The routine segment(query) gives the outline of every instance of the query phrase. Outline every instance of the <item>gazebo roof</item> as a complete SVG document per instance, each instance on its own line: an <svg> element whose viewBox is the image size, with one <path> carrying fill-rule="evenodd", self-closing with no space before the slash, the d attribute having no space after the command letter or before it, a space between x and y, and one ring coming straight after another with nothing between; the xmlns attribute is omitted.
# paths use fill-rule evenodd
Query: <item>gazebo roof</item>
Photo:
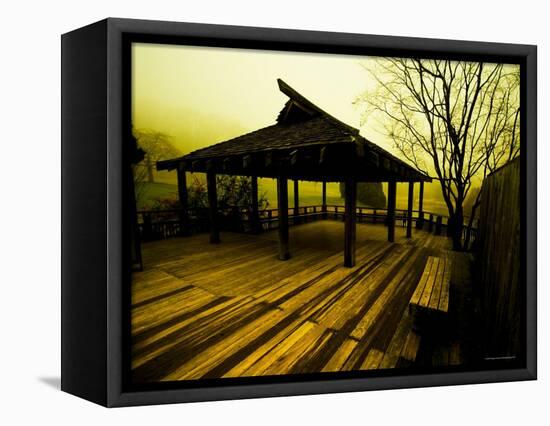
<svg viewBox="0 0 550 426"><path fill-rule="evenodd" d="M430 181L430 178L360 135L358 130L338 120L311 102L283 81L278 79L279 89L290 98L277 117L276 124L192 152L179 158L157 162L157 170L171 170L178 167L193 172L212 172L222 174L268 177L284 176L295 179L317 181L341 181L348 177L353 177L359 181Z"/></svg>

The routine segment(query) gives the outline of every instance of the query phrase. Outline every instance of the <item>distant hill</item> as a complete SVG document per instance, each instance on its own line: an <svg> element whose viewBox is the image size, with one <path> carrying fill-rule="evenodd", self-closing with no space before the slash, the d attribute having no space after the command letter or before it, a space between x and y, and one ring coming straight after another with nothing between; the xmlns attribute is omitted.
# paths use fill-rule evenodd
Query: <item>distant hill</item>
<svg viewBox="0 0 550 426"><path fill-rule="evenodd" d="M236 137L253 130L244 126L240 123L215 114L203 112L197 109L191 108L172 107L164 104L162 109L154 108L153 104L141 103L135 114L134 127L138 129L147 129L169 135L175 147L183 154L202 148Z"/></svg>
<svg viewBox="0 0 550 426"><path fill-rule="evenodd" d="M144 182L136 185L137 210L145 210L151 208L154 203L157 199L177 198L177 185L173 184L156 182L154 183Z"/></svg>

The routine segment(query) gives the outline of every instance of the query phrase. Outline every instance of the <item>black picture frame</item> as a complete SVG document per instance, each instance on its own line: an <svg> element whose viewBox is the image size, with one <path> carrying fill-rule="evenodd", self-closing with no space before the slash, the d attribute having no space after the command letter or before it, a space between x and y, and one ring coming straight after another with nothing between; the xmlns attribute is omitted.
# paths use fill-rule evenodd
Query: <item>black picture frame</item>
<svg viewBox="0 0 550 426"><path fill-rule="evenodd" d="M537 83L537 46L524 45L397 37L153 21L110 18L62 35L62 383L62 390L108 407L199 401L295 395L526 380L537 379L536 341L537 239L536 219ZM475 371L440 372L394 376L322 376L304 380L287 376L280 381L198 382L193 386L164 386L137 389L127 385L127 341L129 318L129 302L127 288L129 280L127 252L128 236L125 218L124 141L128 134L129 113L129 44L134 41L310 52L389 56L415 56L517 63L521 65L521 94L522 180L522 277L526 282L524 338L526 358L520 367Z"/></svg>

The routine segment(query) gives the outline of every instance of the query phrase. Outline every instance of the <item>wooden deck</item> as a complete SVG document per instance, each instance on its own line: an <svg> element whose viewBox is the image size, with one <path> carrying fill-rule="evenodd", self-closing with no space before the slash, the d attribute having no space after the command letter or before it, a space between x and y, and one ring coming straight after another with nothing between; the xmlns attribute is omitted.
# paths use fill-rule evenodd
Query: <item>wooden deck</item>
<svg viewBox="0 0 550 426"><path fill-rule="evenodd" d="M387 230L383 225L357 224L356 267L343 267L343 222L326 220L297 226L290 229L291 259L284 262L277 259L277 231L256 235L221 233L222 244L208 244L208 235L198 235L143 244L144 272L133 273L132 296L132 366L134 381L140 382L303 373L403 367L409 365L418 350L419 338L413 331L407 307L429 255L439 256L450 248L449 239L417 230L410 240L405 239L405 228L396 227L396 243L387 243Z"/></svg>

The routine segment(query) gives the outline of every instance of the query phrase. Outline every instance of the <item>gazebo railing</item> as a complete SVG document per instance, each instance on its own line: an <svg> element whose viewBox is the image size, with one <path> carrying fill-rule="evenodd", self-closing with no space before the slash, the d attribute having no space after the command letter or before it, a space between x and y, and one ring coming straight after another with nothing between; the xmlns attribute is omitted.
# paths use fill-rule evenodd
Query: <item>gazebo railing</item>
<svg viewBox="0 0 550 426"><path fill-rule="evenodd" d="M178 236L182 234L180 215L182 210L172 209L174 210L148 210L138 211L138 224L141 237L143 241L159 240ZM288 209L289 225L292 226L322 219L345 220L345 208L341 205L309 205L296 208L292 207ZM238 232L251 232L254 228L251 208L232 207L218 210L222 229ZM448 217L443 215L424 211L422 215L418 210L413 210L412 221L415 227L437 235L448 235ZM188 221L186 233L200 233L209 231L208 208L188 209ZM385 223L387 216L387 209L382 208L356 207L357 223ZM259 220L262 230L266 231L278 228L278 208L259 210ZM464 223L462 235L463 242L469 246L464 249L470 249L475 242L477 234L476 226L470 228ZM395 209L395 224L406 228L408 218L406 209Z"/></svg>

